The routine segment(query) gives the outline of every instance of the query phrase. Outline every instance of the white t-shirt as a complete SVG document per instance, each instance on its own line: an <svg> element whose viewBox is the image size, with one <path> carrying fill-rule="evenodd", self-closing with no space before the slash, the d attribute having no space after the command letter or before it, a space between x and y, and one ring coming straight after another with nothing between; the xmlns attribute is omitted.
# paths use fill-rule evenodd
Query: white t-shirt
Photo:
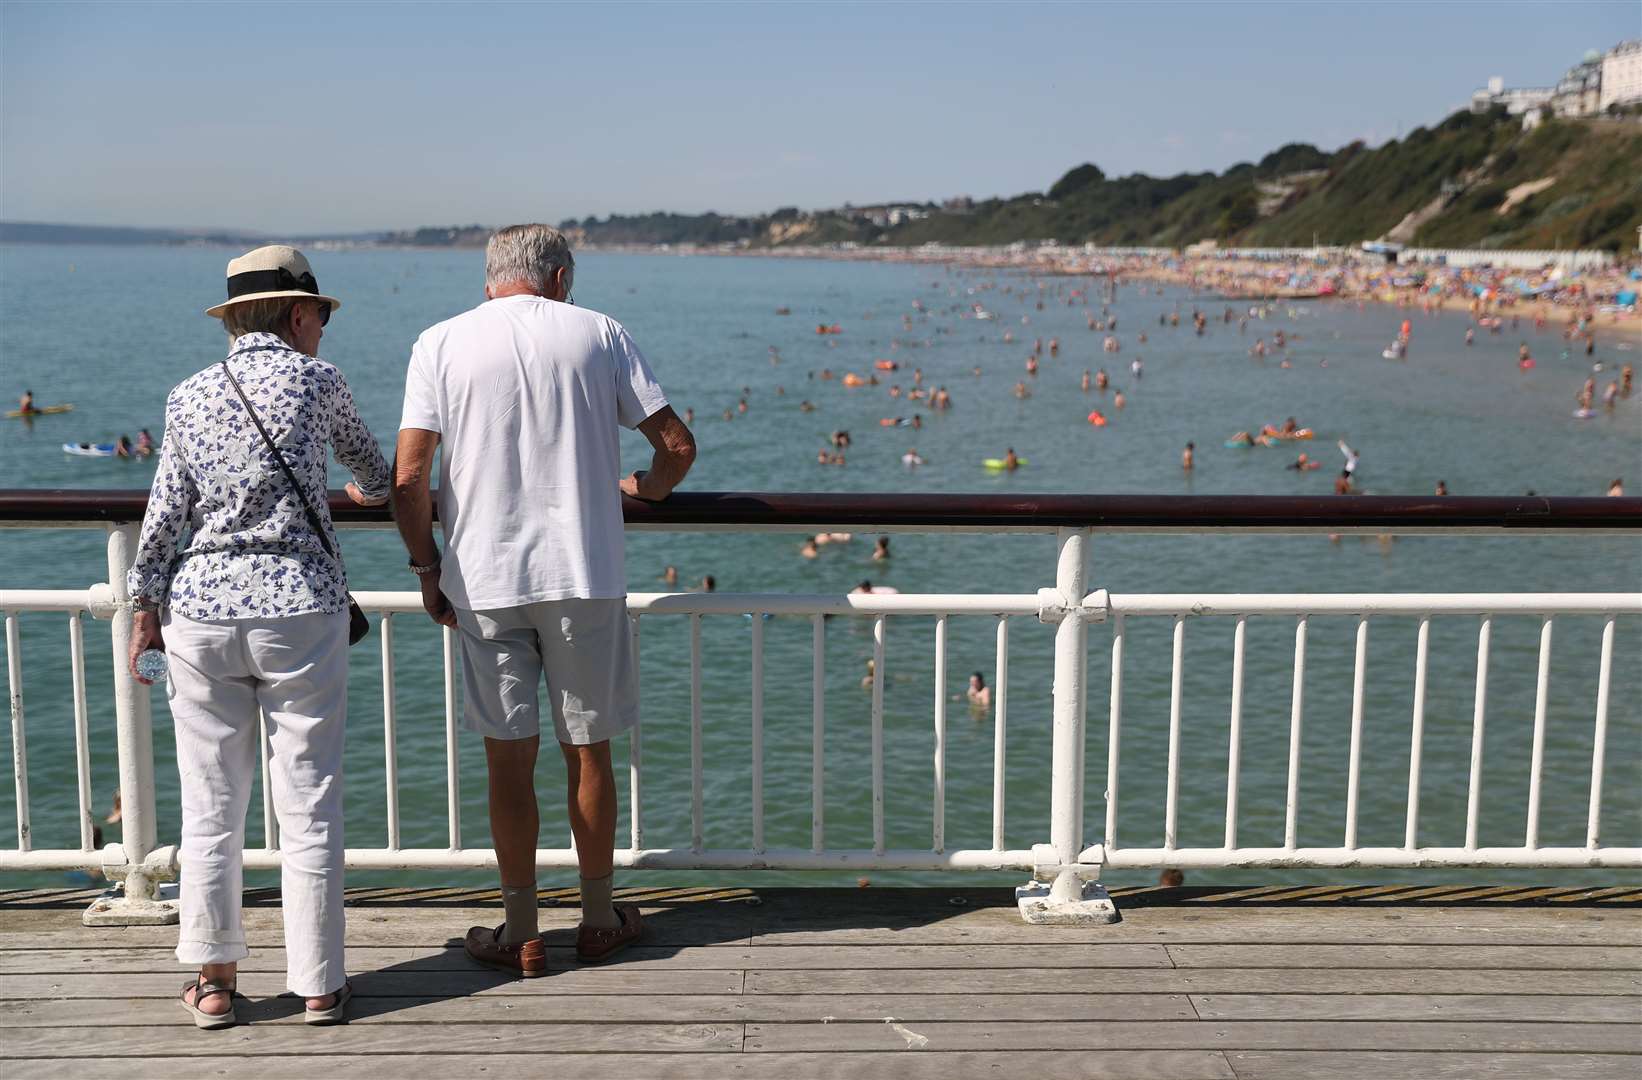
<svg viewBox="0 0 1642 1080"><path fill-rule="evenodd" d="M626 595L618 424L633 429L668 402L635 342L619 323L594 311L523 294L496 299L427 329L411 349L401 427L441 434L438 508L445 539L440 586L452 604L470 610L485 610L567 598L620 598Z"/></svg>

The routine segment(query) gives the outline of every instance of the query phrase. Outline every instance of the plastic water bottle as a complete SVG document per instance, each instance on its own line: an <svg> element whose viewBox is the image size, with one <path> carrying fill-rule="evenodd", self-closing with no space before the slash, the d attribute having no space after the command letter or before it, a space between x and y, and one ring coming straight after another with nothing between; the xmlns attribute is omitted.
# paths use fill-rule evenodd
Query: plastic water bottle
<svg viewBox="0 0 1642 1080"><path fill-rule="evenodd" d="M152 682L161 682L166 680L168 672L168 662L165 652L159 649L150 648L138 654L135 663L135 670L139 676Z"/></svg>

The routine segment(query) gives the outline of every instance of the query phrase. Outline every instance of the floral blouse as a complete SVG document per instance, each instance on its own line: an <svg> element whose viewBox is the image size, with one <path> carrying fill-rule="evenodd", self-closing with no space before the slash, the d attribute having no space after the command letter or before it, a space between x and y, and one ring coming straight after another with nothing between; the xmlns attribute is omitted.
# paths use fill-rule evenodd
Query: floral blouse
<svg viewBox="0 0 1642 1080"><path fill-rule="evenodd" d="M128 586L134 599L151 600L191 619L204 621L265 618L341 611L346 605L347 582L341 561L327 554L308 522L301 504L218 363L181 382L168 396L163 442ZM360 418L346 380L332 364L296 351L273 333L251 333L234 340L227 362L297 478L339 553L327 501L327 443L367 497L387 495L390 469L375 440Z"/></svg>

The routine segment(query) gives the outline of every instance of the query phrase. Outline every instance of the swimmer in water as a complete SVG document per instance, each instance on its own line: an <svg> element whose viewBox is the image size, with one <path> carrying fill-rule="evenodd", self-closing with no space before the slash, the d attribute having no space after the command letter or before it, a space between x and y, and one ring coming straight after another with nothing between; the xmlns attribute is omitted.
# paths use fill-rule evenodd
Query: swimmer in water
<svg viewBox="0 0 1642 1080"><path fill-rule="evenodd" d="M1139 357L1132 361L1130 366L1132 374L1136 379L1142 378L1143 372L1143 363Z"/></svg>
<svg viewBox="0 0 1642 1080"><path fill-rule="evenodd" d="M926 459L921 456L915 448L911 448L901 457L901 462L905 467L914 468L926 464Z"/></svg>
<svg viewBox="0 0 1642 1080"><path fill-rule="evenodd" d="M25 390L19 401L19 413L24 417L35 415L38 411L34 403L34 396L31 390Z"/></svg>
<svg viewBox="0 0 1642 1080"><path fill-rule="evenodd" d="M817 537L812 536L805 539L800 549L800 553L803 558L810 559L816 559L819 555L817 541Z"/></svg>
<svg viewBox="0 0 1642 1080"><path fill-rule="evenodd" d="M887 535L878 537L871 557L873 561L888 561L891 557L889 545L891 540Z"/></svg>
<svg viewBox="0 0 1642 1080"><path fill-rule="evenodd" d="M1445 480L1438 479L1434 494L1438 496L1447 496L1449 493Z"/></svg>
<svg viewBox="0 0 1642 1080"><path fill-rule="evenodd" d="M1021 466L1015 450L1011 447L1007 448L1003 460L1003 468L1007 471L1015 471Z"/></svg>
<svg viewBox="0 0 1642 1080"><path fill-rule="evenodd" d="M1116 390L1113 401L1113 407L1120 410L1124 408L1126 403L1126 399L1124 393L1120 390Z"/></svg>
<svg viewBox="0 0 1642 1080"><path fill-rule="evenodd" d="M1188 441L1182 454L1182 469L1187 472L1191 472L1194 468L1195 444Z"/></svg>
<svg viewBox="0 0 1642 1080"><path fill-rule="evenodd" d="M971 706L978 710L984 710L990 708L992 701L992 695L991 688L987 686L981 673L977 671L971 675L966 692L966 696Z"/></svg>
<svg viewBox="0 0 1642 1080"><path fill-rule="evenodd" d="M1339 495L1348 495L1353 494L1352 482L1350 474L1343 471L1336 479L1334 483L1334 494Z"/></svg>
<svg viewBox="0 0 1642 1080"><path fill-rule="evenodd" d="M1090 371L1086 368L1082 374L1081 383L1081 389L1086 394L1090 389L1092 380Z"/></svg>
<svg viewBox="0 0 1642 1080"><path fill-rule="evenodd" d="M664 583L670 586L677 586L679 579L679 574L676 566L672 565L667 565L661 578Z"/></svg>
<svg viewBox="0 0 1642 1080"><path fill-rule="evenodd" d="M1109 376L1103 367L1097 371L1095 378L1095 384L1097 389L1103 392L1109 387Z"/></svg>
<svg viewBox="0 0 1642 1080"><path fill-rule="evenodd" d="M1025 383L1021 381L1017 381L1012 391L1015 397L1019 399L1024 399L1031 396L1030 392L1027 388Z"/></svg>

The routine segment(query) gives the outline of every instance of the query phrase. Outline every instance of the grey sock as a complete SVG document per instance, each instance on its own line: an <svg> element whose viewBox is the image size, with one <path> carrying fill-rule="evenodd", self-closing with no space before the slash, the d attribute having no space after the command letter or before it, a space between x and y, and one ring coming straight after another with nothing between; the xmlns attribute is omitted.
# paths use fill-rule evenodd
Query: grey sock
<svg viewBox="0 0 1642 1080"><path fill-rule="evenodd" d="M583 923L596 928L616 928L622 924L612 904L613 874L597 879L580 878L580 892Z"/></svg>
<svg viewBox="0 0 1642 1080"><path fill-rule="evenodd" d="M538 935L539 931L538 916L538 897L536 885L533 881L530 885L514 886L502 885L501 891L505 912L505 924L500 940L500 944L511 945L520 943Z"/></svg>

